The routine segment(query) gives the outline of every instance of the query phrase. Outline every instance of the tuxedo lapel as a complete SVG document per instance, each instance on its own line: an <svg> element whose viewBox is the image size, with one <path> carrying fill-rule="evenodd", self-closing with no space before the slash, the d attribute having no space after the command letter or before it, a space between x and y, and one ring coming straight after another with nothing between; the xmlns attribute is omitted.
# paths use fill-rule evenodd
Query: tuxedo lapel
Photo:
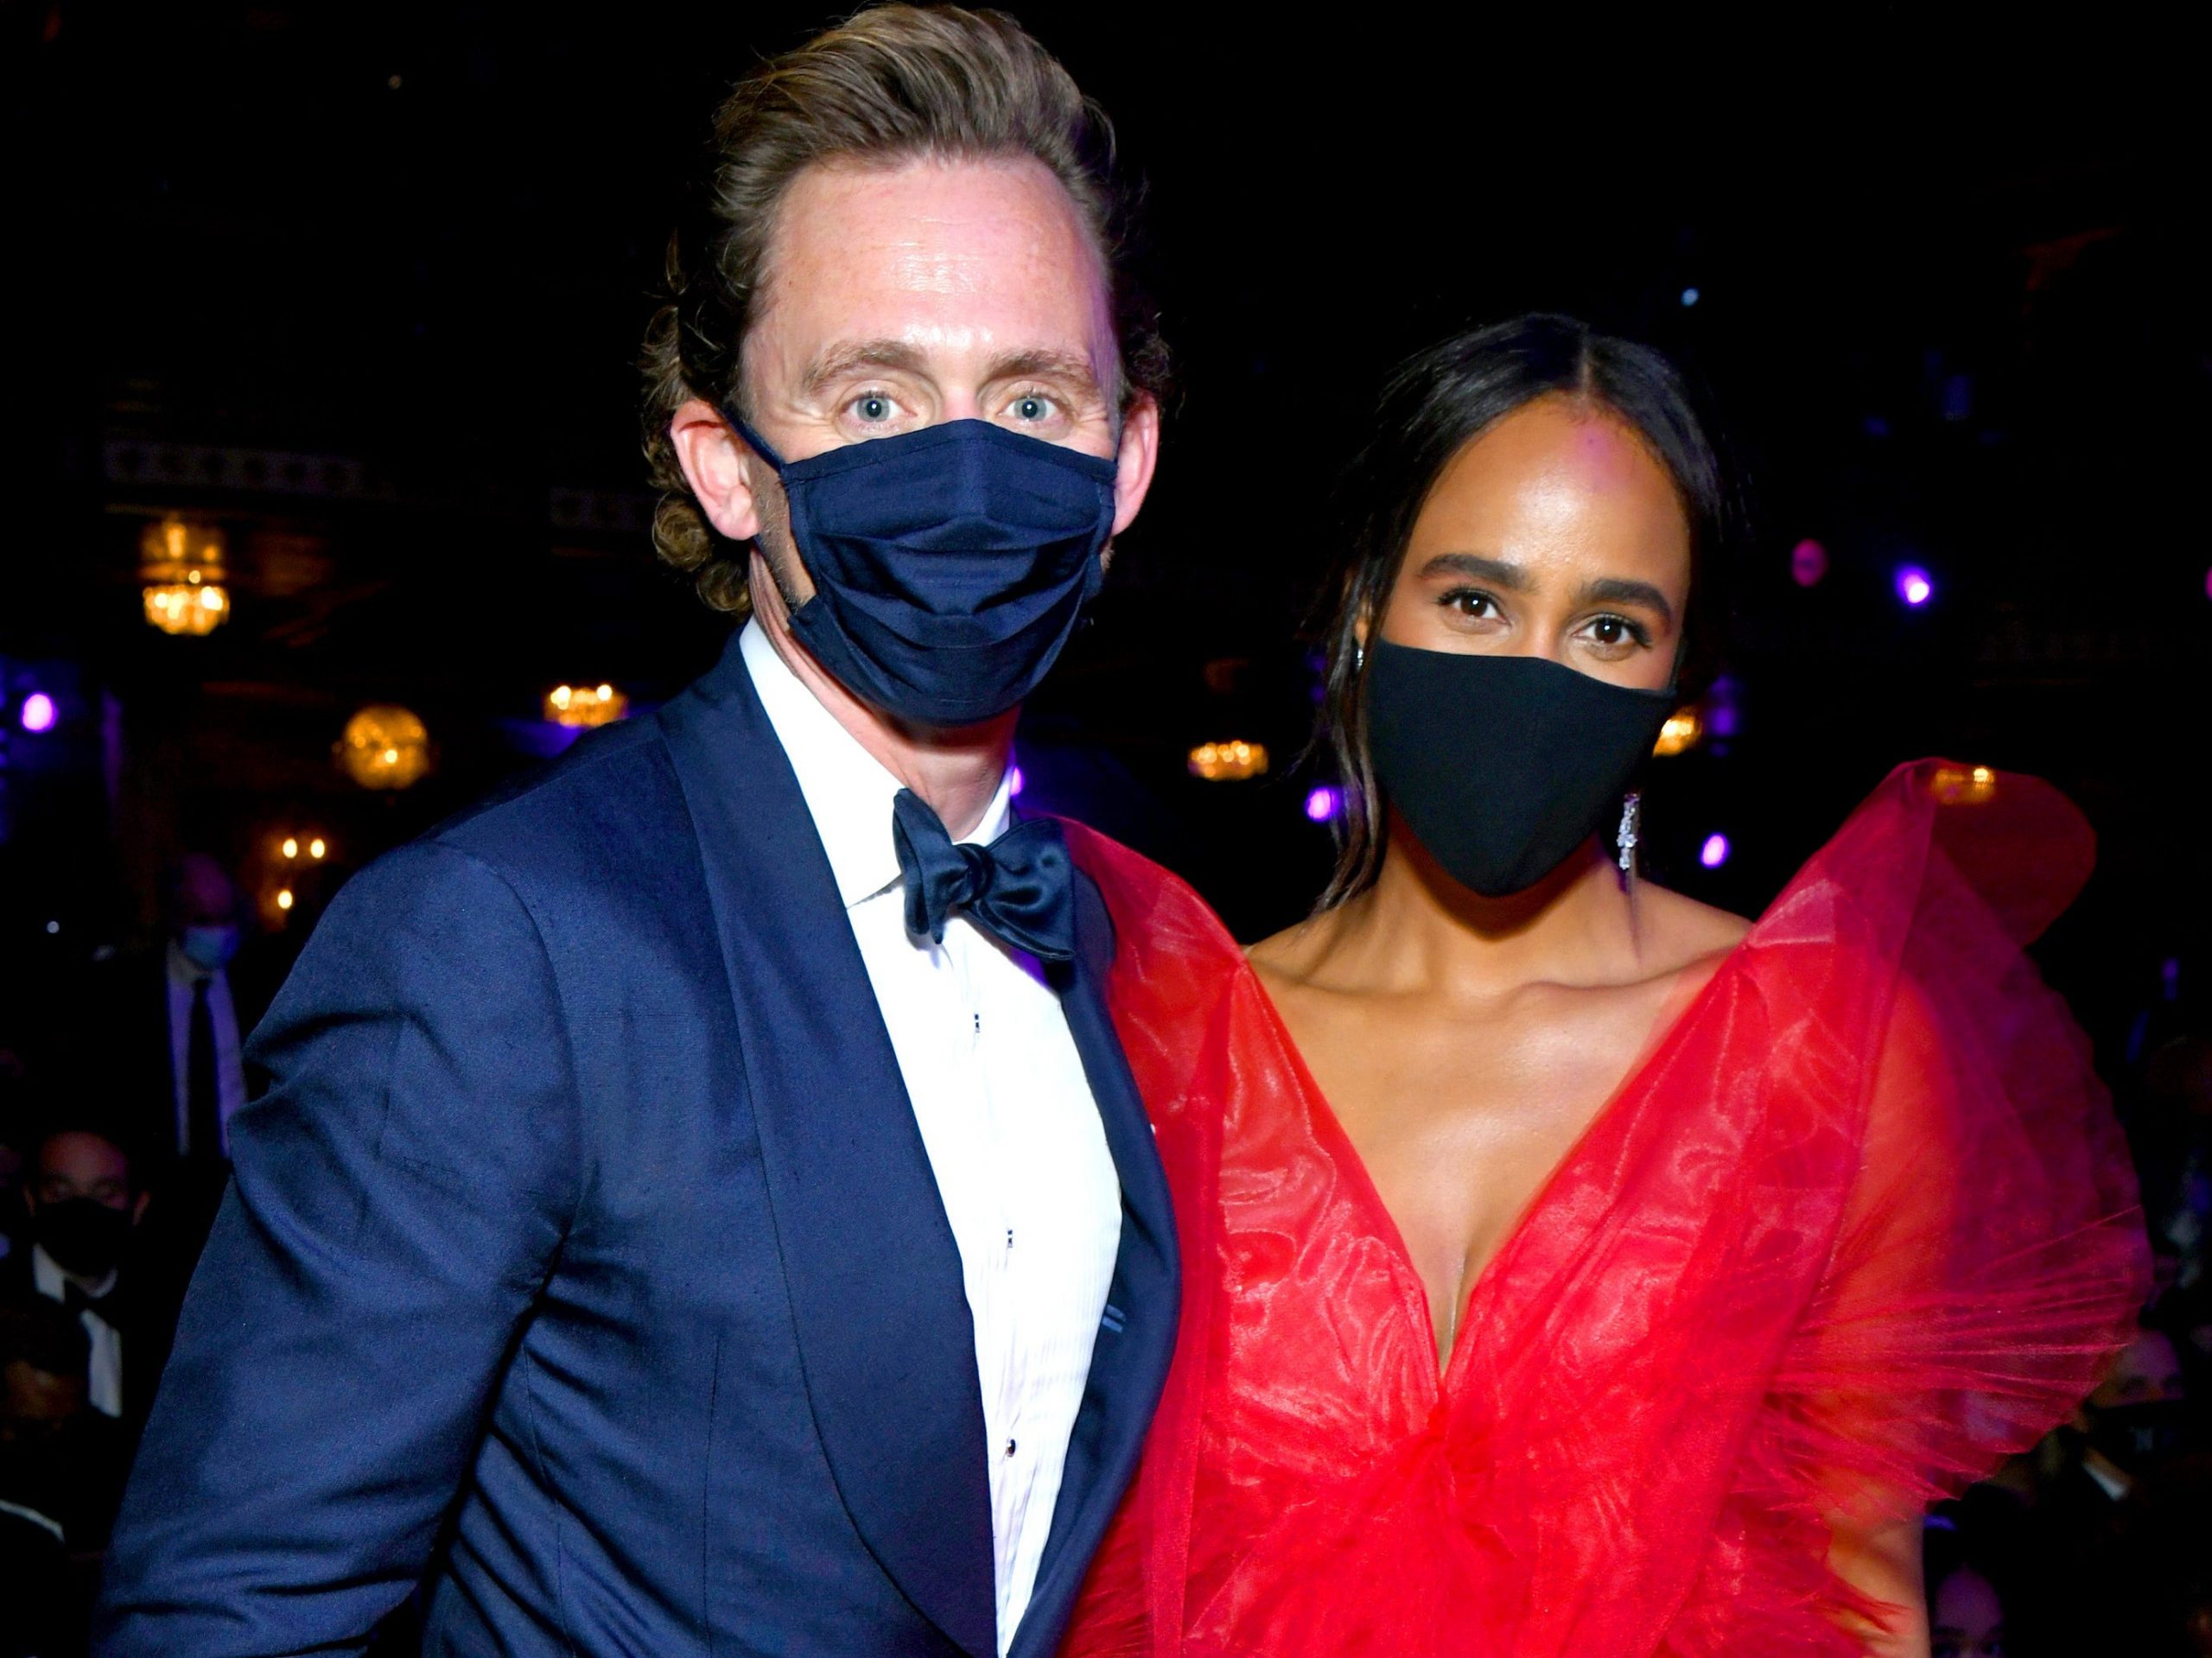
<svg viewBox="0 0 2212 1658"><path fill-rule="evenodd" d="M917 1606L969 1654L996 1654L992 1531L983 1419L960 1259L882 1016L798 784L766 718L733 639L717 668L659 715L698 835L734 1001L776 1229L815 1421L842 1498L872 1553Z"/></svg>
<svg viewBox="0 0 2212 1658"><path fill-rule="evenodd" d="M1179 1314L1179 1273L1170 1196L1149 1120L1111 1021L1103 991L1115 949L1111 920L1096 883L1079 870L1076 873L1077 952L1062 979L1062 1006L1098 1109L1122 1189L1123 1215L1120 1250L1084 1394L1066 1457L1063 1481L1032 1600L1011 1646L1011 1658L1046 1658L1060 1639L1088 1566L1134 1472L1173 1357Z"/></svg>

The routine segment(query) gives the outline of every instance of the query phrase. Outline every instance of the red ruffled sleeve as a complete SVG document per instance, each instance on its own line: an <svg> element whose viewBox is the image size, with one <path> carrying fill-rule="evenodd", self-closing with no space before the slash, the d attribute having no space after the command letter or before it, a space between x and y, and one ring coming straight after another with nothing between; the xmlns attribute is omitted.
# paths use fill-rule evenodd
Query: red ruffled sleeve
<svg viewBox="0 0 2212 1658"><path fill-rule="evenodd" d="M1834 1242L1775 1365L1744 1448L1726 1522L1746 1549L1718 1552L1707 1591L1726 1590L1706 1621L1689 1608L1669 1647L1682 1653L1741 1650L1740 1637L1697 1640L1701 1620L1719 1635L1815 1607L1827 1617L1857 1600L1824 1569L1827 1516L1840 1513L1862 1524L1907 1517L1981 1477L2069 1416L2127 1338L2148 1289L2147 1249L2131 1160L2083 1034L2023 951L2076 895L2094 861L2092 831L2069 802L2041 779L1925 762L1897 772L1760 924L1772 936L1796 899L1847 904L1852 924L1836 929L1839 979L1871 981L1830 1001L1866 1001L1870 1058L1849 1067L1866 1089L1855 1159ZM1811 1086L1792 1064L1777 1070L1777 1086Z"/></svg>

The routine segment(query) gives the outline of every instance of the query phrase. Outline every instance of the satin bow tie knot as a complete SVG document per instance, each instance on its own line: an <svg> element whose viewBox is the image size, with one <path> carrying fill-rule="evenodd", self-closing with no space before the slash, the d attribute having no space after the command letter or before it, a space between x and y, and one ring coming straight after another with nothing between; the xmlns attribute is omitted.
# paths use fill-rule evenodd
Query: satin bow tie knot
<svg viewBox="0 0 2212 1658"><path fill-rule="evenodd" d="M893 802L893 837L902 875L907 931L941 943L950 912L959 909L1010 947L1052 962L1068 962L1074 955L1074 908L1071 863L1062 828L1055 819L1034 819L1020 823L988 846L953 842L936 812L910 791L901 790Z"/></svg>

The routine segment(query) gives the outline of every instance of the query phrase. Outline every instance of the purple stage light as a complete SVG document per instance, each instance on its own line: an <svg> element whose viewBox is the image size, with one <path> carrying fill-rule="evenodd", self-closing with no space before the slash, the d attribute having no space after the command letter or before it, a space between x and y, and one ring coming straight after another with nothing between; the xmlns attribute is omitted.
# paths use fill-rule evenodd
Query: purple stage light
<svg viewBox="0 0 2212 1658"><path fill-rule="evenodd" d="M1907 607L1917 608L1927 604L1934 594L1934 584L1928 572L1917 565L1904 565L1898 568L1895 578L1895 588L1899 598Z"/></svg>
<svg viewBox="0 0 2212 1658"><path fill-rule="evenodd" d="M1791 574L1797 585L1808 588L1818 584L1828 574L1829 563L1828 556L1821 542L1809 537L1801 540L1793 549L1791 554Z"/></svg>
<svg viewBox="0 0 2212 1658"><path fill-rule="evenodd" d="M1339 792L1332 786L1323 785L1313 787L1306 797L1305 812L1309 820L1317 823L1328 822L1337 816L1340 803Z"/></svg>
<svg viewBox="0 0 2212 1658"><path fill-rule="evenodd" d="M1699 855L1700 864L1707 868L1717 868L1726 862L1731 854L1731 844L1726 835L1716 832L1707 836L1701 846Z"/></svg>
<svg viewBox="0 0 2212 1658"><path fill-rule="evenodd" d="M35 733L42 733L51 729L56 722L57 712L53 698L43 692L35 692L24 700L20 711L20 721L24 731Z"/></svg>
<svg viewBox="0 0 2212 1658"><path fill-rule="evenodd" d="M1023 791L1026 786L1026 776L1018 764L1011 768L1009 781L1009 797L1019 797Z"/></svg>

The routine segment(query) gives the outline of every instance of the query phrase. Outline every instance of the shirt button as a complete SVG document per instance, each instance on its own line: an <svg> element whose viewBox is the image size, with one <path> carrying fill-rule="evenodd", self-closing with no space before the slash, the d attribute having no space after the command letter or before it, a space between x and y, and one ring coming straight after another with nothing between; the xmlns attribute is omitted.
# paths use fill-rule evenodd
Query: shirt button
<svg viewBox="0 0 2212 1658"><path fill-rule="evenodd" d="M1016 1441L1010 1438L1006 1443L1004 1453L1007 1458L1013 1458L1016 1452Z"/></svg>

